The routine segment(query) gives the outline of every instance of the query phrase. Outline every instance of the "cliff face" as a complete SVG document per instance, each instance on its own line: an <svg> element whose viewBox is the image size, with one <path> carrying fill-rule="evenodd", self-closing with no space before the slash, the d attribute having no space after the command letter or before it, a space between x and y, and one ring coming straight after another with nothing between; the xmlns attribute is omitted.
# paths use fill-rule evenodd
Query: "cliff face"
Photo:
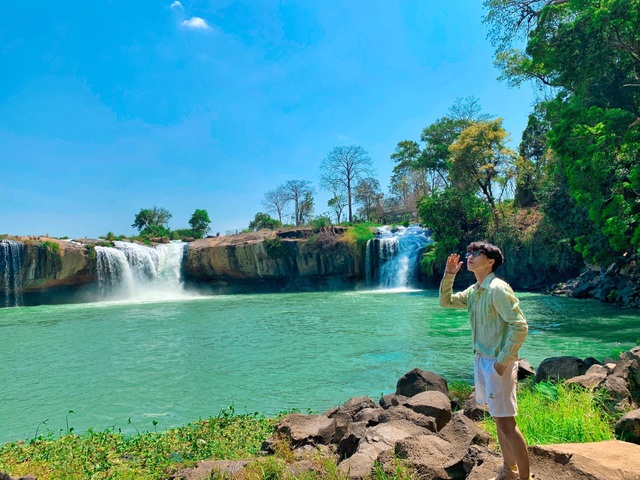
<svg viewBox="0 0 640 480"><path fill-rule="evenodd" d="M327 286L353 283L364 275L364 256L341 238L343 230L336 228L318 233L303 228L292 231L264 231L234 236L210 238L196 241L190 244L184 266L185 278L190 281L206 282L213 286L265 284L299 287Z"/></svg>
<svg viewBox="0 0 640 480"><path fill-rule="evenodd" d="M7 248L5 253L11 253L12 259L7 254L1 266L0 290L14 289L18 285L24 293L61 286L78 286L95 280L95 259L90 259L89 250L86 246L75 243L55 239L47 237L33 238L16 237L12 242L11 251ZM9 246L6 240L5 245Z"/></svg>

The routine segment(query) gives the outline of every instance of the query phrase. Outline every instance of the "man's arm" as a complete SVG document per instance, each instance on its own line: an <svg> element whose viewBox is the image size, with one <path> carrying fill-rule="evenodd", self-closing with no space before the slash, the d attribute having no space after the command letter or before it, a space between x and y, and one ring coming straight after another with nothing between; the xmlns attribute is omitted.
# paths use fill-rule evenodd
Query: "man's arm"
<svg viewBox="0 0 640 480"><path fill-rule="evenodd" d="M526 320L519 306L519 302L511 288L505 284L504 286L494 291L493 303L497 312L504 321L509 324L509 328L506 341L503 347L497 357L497 362L502 365L518 360L518 352L527 335L528 329Z"/></svg>
<svg viewBox="0 0 640 480"><path fill-rule="evenodd" d="M459 255L455 254L451 254L448 258L445 270L445 273L440 285L439 296L439 302L442 307L449 308L467 308L467 290L453 295L453 283L456 275L461 268L463 263L459 261L460 259Z"/></svg>

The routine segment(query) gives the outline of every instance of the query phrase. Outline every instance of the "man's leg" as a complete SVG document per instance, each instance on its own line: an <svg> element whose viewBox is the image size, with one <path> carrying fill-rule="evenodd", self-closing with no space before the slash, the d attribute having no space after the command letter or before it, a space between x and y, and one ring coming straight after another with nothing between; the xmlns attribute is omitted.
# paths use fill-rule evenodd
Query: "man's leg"
<svg viewBox="0 0 640 480"><path fill-rule="evenodd" d="M517 465L519 474L521 480L528 480L530 475L530 469L529 458L525 440L517 425L514 417L493 417L496 423L499 442L502 452L505 465Z"/></svg>

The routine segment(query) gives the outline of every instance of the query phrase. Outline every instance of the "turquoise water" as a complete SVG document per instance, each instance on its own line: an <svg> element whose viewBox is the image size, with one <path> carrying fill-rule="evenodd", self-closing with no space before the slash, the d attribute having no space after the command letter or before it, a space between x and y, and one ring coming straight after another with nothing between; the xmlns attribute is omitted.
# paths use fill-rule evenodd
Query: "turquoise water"
<svg viewBox="0 0 640 480"><path fill-rule="evenodd" d="M232 404L237 412L273 414L289 409L324 411L357 395L377 396L394 391L397 378L416 367L436 372L448 379L471 379L472 354L466 312L440 309L436 291L396 292L337 292L219 296L150 303L97 303L0 309L0 442L34 437L37 428L39 433L67 431L67 424L78 432L111 428L131 433L145 430L166 429L216 414ZM560 355L593 356L599 359L632 347L640 334L637 311L621 310L594 302L525 293L519 295L532 331L520 353L535 367L545 358Z"/></svg>

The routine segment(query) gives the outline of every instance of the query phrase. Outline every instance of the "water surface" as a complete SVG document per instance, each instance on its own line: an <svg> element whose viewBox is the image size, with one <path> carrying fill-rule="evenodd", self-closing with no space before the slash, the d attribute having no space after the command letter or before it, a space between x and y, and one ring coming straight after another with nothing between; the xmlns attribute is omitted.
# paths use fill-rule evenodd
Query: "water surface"
<svg viewBox="0 0 640 480"><path fill-rule="evenodd" d="M69 425L79 432L92 429L153 430L153 420L161 430L208 417L231 405L239 412L259 412L270 415L292 408L320 412L360 394L374 397L394 391L398 377L416 367L433 371L450 380L472 378L470 333L465 310L444 310L437 305L437 291L359 291L310 293L213 296L164 302L76 304L0 309L0 442L34 437L36 429L58 433ZM633 346L638 335L638 312L613 308L594 301L584 301L533 294L519 294L531 332L520 353L535 367L546 357L565 355L604 357Z"/></svg>

